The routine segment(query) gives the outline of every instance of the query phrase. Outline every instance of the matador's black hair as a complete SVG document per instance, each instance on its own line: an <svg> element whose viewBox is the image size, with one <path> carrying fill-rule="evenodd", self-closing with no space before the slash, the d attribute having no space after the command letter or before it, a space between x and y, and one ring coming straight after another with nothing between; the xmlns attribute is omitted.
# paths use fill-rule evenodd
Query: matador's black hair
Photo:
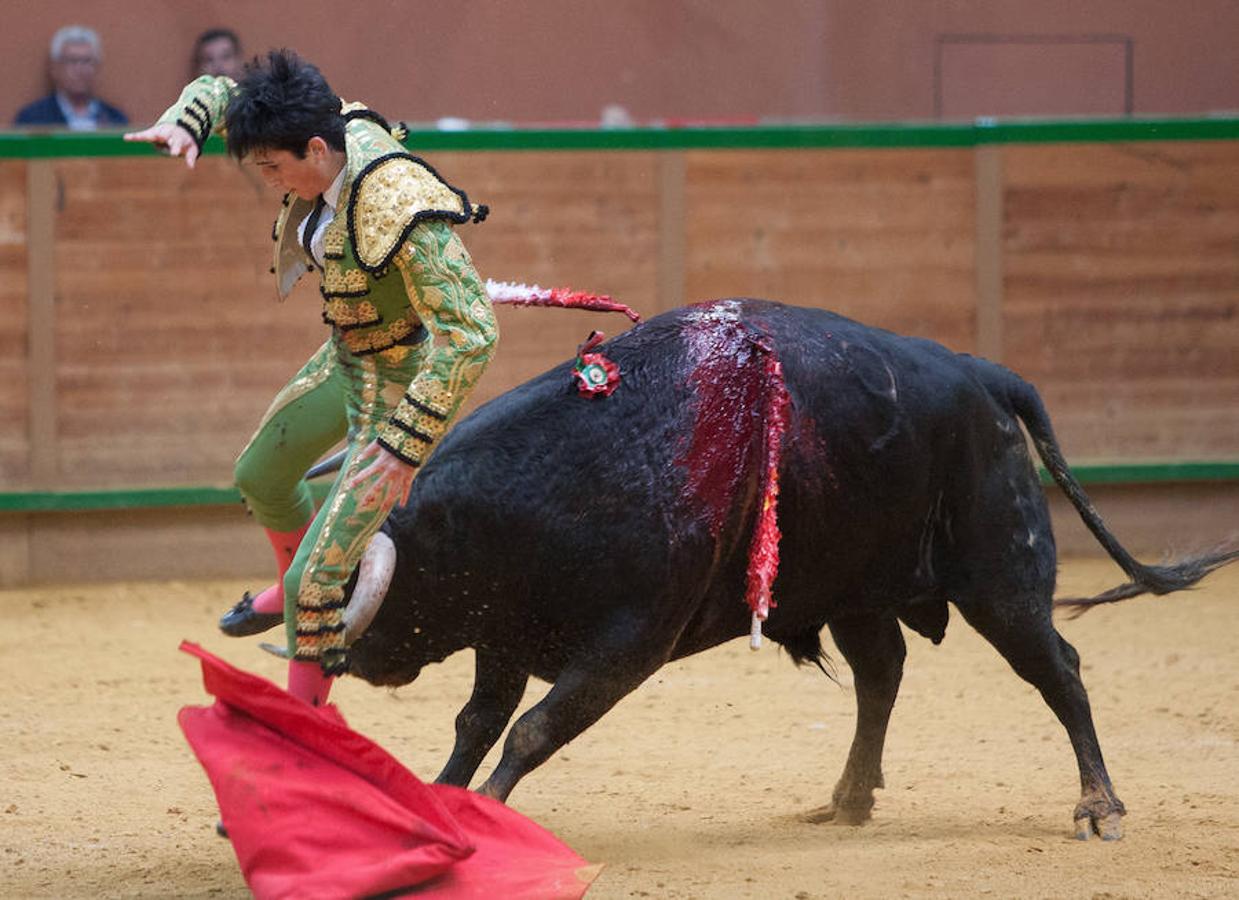
<svg viewBox="0 0 1239 900"><path fill-rule="evenodd" d="M304 158L309 140L318 135L334 150L345 151L345 121L341 113L341 102L316 66L303 60L289 49L271 50L265 59L256 58L249 63L226 110L227 146L230 154L239 160L257 149L290 151L298 158Z"/></svg>

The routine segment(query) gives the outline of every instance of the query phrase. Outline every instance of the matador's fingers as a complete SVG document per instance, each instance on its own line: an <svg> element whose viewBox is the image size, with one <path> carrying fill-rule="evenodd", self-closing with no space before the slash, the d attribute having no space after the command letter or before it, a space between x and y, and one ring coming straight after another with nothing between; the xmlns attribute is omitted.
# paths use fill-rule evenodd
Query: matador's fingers
<svg viewBox="0 0 1239 900"><path fill-rule="evenodd" d="M160 123L141 131L125 133L124 137L125 141L151 143L162 148L170 155L184 157L188 166L193 169L200 154L197 142L189 132L181 126L174 123Z"/></svg>
<svg viewBox="0 0 1239 900"><path fill-rule="evenodd" d="M344 484L346 489L352 491L358 490L364 485L371 481L374 485L378 483L378 473L371 471L371 466L364 466L359 470Z"/></svg>
<svg viewBox="0 0 1239 900"><path fill-rule="evenodd" d="M123 135L124 141L137 142L160 143L166 142L168 131L168 126L165 122L164 124L157 124L143 130L134 132L127 132Z"/></svg>

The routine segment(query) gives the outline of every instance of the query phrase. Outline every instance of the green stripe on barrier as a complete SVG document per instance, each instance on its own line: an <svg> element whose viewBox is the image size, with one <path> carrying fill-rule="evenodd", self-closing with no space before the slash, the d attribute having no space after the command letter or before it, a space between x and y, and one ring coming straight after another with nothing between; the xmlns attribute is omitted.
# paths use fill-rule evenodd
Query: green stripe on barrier
<svg viewBox="0 0 1239 900"><path fill-rule="evenodd" d="M646 127L607 129L571 128L523 128L487 125L460 131L412 129L405 144L414 151L557 151L586 150L612 151L845 148L944 147L966 148L991 144L1227 140L1239 139L1239 117L1040 119L983 119L961 123L768 124L742 127ZM119 133L0 132L0 159L39 159L73 157L138 157L158 154L151 145L124 142ZM210 156L224 153L224 142L216 135L208 140L204 152Z"/></svg>
<svg viewBox="0 0 1239 900"><path fill-rule="evenodd" d="M0 513L69 512L239 505L241 497L235 488L186 486L181 487L88 490L76 491L20 491L0 492ZM1169 484L1198 482L1239 482L1239 461L1220 460L1216 461L1189 461L1088 463L1075 466L1071 470L1080 483L1118 485ZM330 486L326 481L311 485L316 498L322 500ZM1041 483L1048 485L1052 483L1048 473L1040 469Z"/></svg>
<svg viewBox="0 0 1239 900"><path fill-rule="evenodd" d="M184 487L109 489L74 491L26 491L0 492L0 512L69 512L115 510L137 510L163 508L240 505L242 501L240 493L235 488L186 486ZM322 500L330 488L328 483L311 484L311 490L316 500Z"/></svg>
<svg viewBox="0 0 1239 900"><path fill-rule="evenodd" d="M1081 484L1110 484L1123 485L1223 481L1239 481L1239 461L1219 460L1215 461L1184 461L1088 463L1071 466L1071 472ZM1039 468L1042 483L1048 485L1053 482L1049 474L1044 468Z"/></svg>

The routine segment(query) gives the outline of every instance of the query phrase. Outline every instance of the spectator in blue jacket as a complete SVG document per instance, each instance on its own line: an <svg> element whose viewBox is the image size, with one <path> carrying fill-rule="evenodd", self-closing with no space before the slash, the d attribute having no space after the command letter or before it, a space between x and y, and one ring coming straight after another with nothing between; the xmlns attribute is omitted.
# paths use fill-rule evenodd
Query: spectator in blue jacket
<svg viewBox="0 0 1239 900"><path fill-rule="evenodd" d="M95 96L95 80L102 61L101 43L95 31L83 26L71 25L59 29L52 38L50 48L50 74L54 89L51 94L22 108L15 117L14 124L20 126L56 126L77 131L91 131L99 128L128 124L128 118L122 111Z"/></svg>

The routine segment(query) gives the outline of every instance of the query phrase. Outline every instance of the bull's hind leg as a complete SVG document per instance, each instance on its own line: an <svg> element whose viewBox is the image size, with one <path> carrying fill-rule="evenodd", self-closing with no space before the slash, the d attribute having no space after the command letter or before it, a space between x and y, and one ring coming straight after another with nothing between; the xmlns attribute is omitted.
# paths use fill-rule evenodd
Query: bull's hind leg
<svg viewBox="0 0 1239 900"><path fill-rule="evenodd" d="M436 782L466 787L487 753L499 738L520 701L528 680L528 674L509 663L478 649L475 660L475 679L472 695L456 718L456 738L452 754Z"/></svg>
<svg viewBox="0 0 1239 900"><path fill-rule="evenodd" d="M901 680L906 648L898 623L894 618L866 618L848 619L830 623L832 638L853 672L858 715L856 730L845 768L834 790L830 804L805 814L806 821L858 825L869 819L874 802L873 790L884 786L881 763L888 723Z"/></svg>
<svg viewBox="0 0 1239 900"><path fill-rule="evenodd" d="M1053 626L1048 587L1043 594L1013 594L998 601L970 602L964 598L957 598L957 604L965 617L1001 654L1018 674L1036 688L1067 731L1076 756L1081 778L1082 797L1074 812L1077 838L1086 839L1095 832L1107 841L1121 838L1121 817L1126 810L1115 793L1104 764L1086 692L1079 675L1079 655Z"/></svg>

